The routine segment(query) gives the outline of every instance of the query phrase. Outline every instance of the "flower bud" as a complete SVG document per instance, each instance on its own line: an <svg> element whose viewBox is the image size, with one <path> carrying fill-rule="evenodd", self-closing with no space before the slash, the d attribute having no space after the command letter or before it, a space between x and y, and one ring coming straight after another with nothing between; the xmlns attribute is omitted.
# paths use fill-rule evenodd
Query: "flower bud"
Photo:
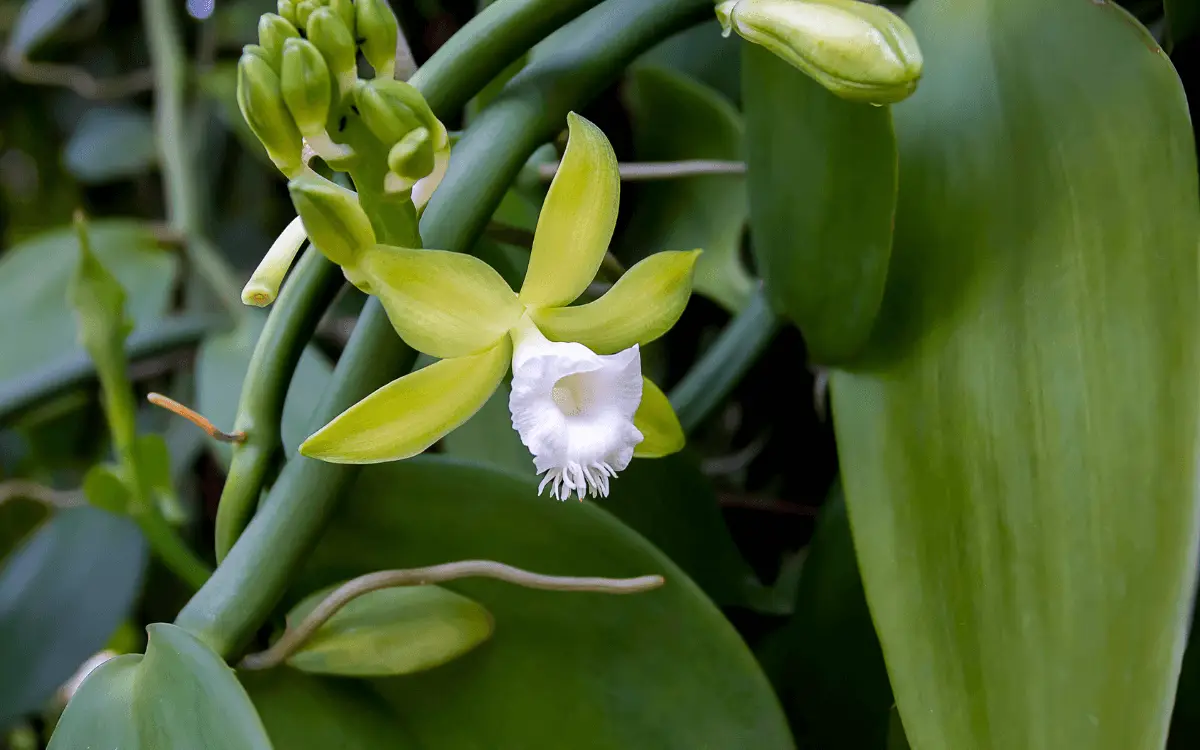
<svg viewBox="0 0 1200 750"><path fill-rule="evenodd" d="M296 22L298 27L305 28L312 13L322 5L315 0L300 0L296 6Z"/></svg>
<svg viewBox="0 0 1200 750"><path fill-rule="evenodd" d="M262 142L272 160L281 171L290 176L304 167L301 157L302 145L301 135L283 100L278 76L264 57L249 51L242 55L238 64L238 76L237 97L240 110L255 136Z"/></svg>
<svg viewBox="0 0 1200 750"><path fill-rule="evenodd" d="M300 34L295 27L280 15L265 13L260 18L258 27L259 43L266 53L267 59L275 70L279 69L284 43L291 38L299 38Z"/></svg>
<svg viewBox="0 0 1200 750"><path fill-rule="evenodd" d="M301 218L297 217L285 228L272 245L242 291L241 299L244 304L260 307L264 307L272 303L278 295L279 289L295 257L306 239L305 229Z"/></svg>
<svg viewBox="0 0 1200 750"><path fill-rule="evenodd" d="M422 119L398 97L386 95L381 86L385 81L357 81L354 91L355 102L360 115L370 131L385 144L395 143L414 129L422 126ZM393 81L386 81L390 83L400 83Z"/></svg>
<svg viewBox="0 0 1200 750"><path fill-rule="evenodd" d="M277 11L278 15L286 20L294 26L297 26L296 7L296 0L278 0L277 5Z"/></svg>
<svg viewBox="0 0 1200 750"><path fill-rule="evenodd" d="M388 157L389 174L386 189L390 192L408 189L419 180L432 173L434 166L434 154L429 130L423 127L419 127L411 131L396 143L389 152Z"/></svg>
<svg viewBox="0 0 1200 750"><path fill-rule="evenodd" d="M336 12L353 38L356 30L356 10L353 0L328 0L327 6Z"/></svg>
<svg viewBox="0 0 1200 750"><path fill-rule="evenodd" d="M727 0L717 5L716 12L727 37L734 29L741 37L762 46L813 78L837 96L850 100L884 104L902 100L914 91L922 72L923 61L916 39L911 30L898 16L882 7L853 0Z"/></svg>
<svg viewBox="0 0 1200 750"><path fill-rule="evenodd" d="M338 82L339 99L350 91L357 77L357 48L352 32L332 8L319 8L309 16L306 28L308 39L322 54L332 74Z"/></svg>
<svg viewBox="0 0 1200 750"><path fill-rule="evenodd" d="M355 193L320 177L305 175L290 181L289 188L293 203L301 219L310 242L336 264L353 269L361 250L375 244L375 236L368 217L359 204Z"/></svg>
<svg viewBox="0 0 1200 750"><path fill-rule="evenodd" d="M398 21L386 0L356 0L356 33L363 41L362 49L365 57L374 70L377 78L390 79L394 77L395 60L399 31Z"/></svg>
<svg viewBox="0 0 1200 750"><path fill-rule="evenodd" d="M324 132L331 105L331 80L328 68L319 50L309 41L302 39L288 39L284 46L280 77L282 96L301 134L307 137Z"/></svg>

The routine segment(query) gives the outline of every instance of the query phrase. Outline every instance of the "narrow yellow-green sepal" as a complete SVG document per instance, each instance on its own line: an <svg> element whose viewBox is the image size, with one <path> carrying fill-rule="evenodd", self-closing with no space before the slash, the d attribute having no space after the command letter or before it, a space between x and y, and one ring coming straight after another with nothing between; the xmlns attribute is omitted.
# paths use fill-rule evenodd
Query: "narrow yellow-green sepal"
<svg viewBox="0 0 1200 750"><path fill-rule="evenodd" d="M643 389L641 402L634 416L634 425L643 435L643 441L635 447L634 456L640 458L660 458L677 452L684 447L686 440L682 427L666 395L648 378L643 377Z"/></svg>
<svg viewBox="0 0 1200 750"><path fill-rule="evenodd" d="M694 267L701 250L659 252L648 257L626 272L611 289L596 301L575 307L534 309L530 315L540 330L551 340L580 342L599 354L615 353L636 344L645 344L659 337L671 328L683 313L691 293Z"/></svg>
<svg viewBox="0 0 1200 750"><path fill-rule="evenodd" d="M401 338L415 349L438 358L459 357L480 352L491 347L517 323L524 311L515 294L499 274L485 262L467 254L435 250L416 250L376 244L364 252L359 262L359 270L369 279L374 294L379 298Z"/></svg>
<svg viewBox="0 0 1200 750"><path fill-rule="evenodd" d="M554 307L568 304L576 299L593 280L613 235L618 211L620 182L616 157L611 145L601 130L591 122L571 112L568 116L569 137L566 151L550 187L537 223L527 274L520 295L521 301L532 307Z"/></svg>
<svg viewBox="0 0 1200 750"><path fill-rule="evenodd" d="M301 445L300 452L306 456L334 463L369 464L398 460L417 455L471 417L490 397L508 369L512 352L509 338L503 338L495 347L477 355L442 360L390 383L376 391L340 415Z"/></svg>

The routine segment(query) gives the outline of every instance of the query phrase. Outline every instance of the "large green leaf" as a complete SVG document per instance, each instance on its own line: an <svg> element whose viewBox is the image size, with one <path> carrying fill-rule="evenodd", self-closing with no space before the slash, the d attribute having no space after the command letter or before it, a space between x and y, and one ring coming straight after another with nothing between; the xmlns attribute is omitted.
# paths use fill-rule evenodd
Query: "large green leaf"
<svg viewBox="0 0 1200 750"><path fill-rule="evenodd" d="M629 191L635 196L630 223L622 237L623 257L637 259L659 251L704 249L695 266L694 289L734 312L744 307L755 285L739 258L747 211L745 177L741 175L708 175L699 177L644 183ZM631 70L626 87L626 101L632 115L636 157L642 161L668 161L700 159L741 161L743 129L740 115L726 99L702 84L669 69L644 66Z"/></svg>
<svg viewBox="0 0 1200 750"><path fill-rule="evenodd" d="M196 381L198 410L222 429L233 429L243 382L248 372L253 352L266 320L266 315L260 311L249 311L240 327L232 331L209 338L199 348ZM290 455L311 433L310 418L331 377L332 366L320 352L310 345L302 355L287 392L281 426L283 444ZM226 463L231 455L230 445L215 442L212 447Z"/></svg>
<svg viewBox="0 0 1200 750"><path fill-rule="evenodd" d="M1161 748L1165 737L1195 584L1200 384L1200 216L1193 137L1182 87L1167 58L1119 6L1087 0L920 0L908 16L929 60L920 90L896 110L902 184L892 271L869 361L860 371L832 375L833 406L849 511L864 583L907 734L915 749Z"/></svg>
<svg viewBox="0 0 1200 750"><path fill-rule="evenodd" d="M801 739L817 748L881 750L886 746L891 719L893 699L881 651L868 610L857 565L844 501L840 487L834 489L822 510L802 568L792 617L761 656L767 664L779 696Z"/></svg>
<svg viewBox="0 0 1200 750"><path fill-rule="evenodd" d="M746 116L746 144L752 244L760 273L774 306L802 330L811 358L819 362L842 362L856 353L866 343L882 299L891 249L897 187L897 153L889 108L847 101L831 94L820 84L761 46L750 44L744 49L743 82Z"/></svg>
<svg viewBox="0 0 1200 750"><path fill-rule="evenodd" d="M89 506L60 511L8 555L0 568L0 664L0 732L17 717L39 709L85 660L101 649L127 614L140 588L147 555L139 529L129 520Z"/></svg>
<svg viewBox="0 0 1200 750"><path fill-rule="evenodd" d="M626 596L536 591L490 580L464 580L446 584L486 606L497 622L493 640L451 663L420 674L373 682L420 744L462 748L679 748L683 749L788 748L793 744L769 686L735 631L689 579L649 544L591 503L560 502L537 497L535 482L498 471L433 456L365 468L310 562L307 578L315 586L377 569L419 566L461 559L493 559L546 574L632 576L661 572L668 581L661 590Z"/></svg>
<svg viewBox="0 0 1200 750"><path fill-rule="evenodd" d="M694 78L715 89L730 101L739 102L741 95L741 51L744 46L736 36L723 37L719 23L715 17L709 21L677 34L661 43L640 57L637 63L669 68Z"/></svg>
<svg viewBox="0 0 1200 750"><path fill-rule="evenodd" d="M185 630L171 624L159 623L147 627L149 637L145 655L131 654L115 657L97 667L85 680L68 705L51 738L49 750L79 750L83 748L111 748L123 750L271 750L271 745L254 707L231 669L210 649Z"/></svg>
<svg viewBox="0 0 1200 750"><path fill-rule="evenodd" d="M0 328L0 380L18 377L80 349L76 344L77 328L73 313L66 300L68 282L78 262L79 246L74 229L65 228L40 234L12 247L0 257L0 319L9 322ZM176 257L159 249L152 233L139 223L123 220L89 222L88 231L93 250L101 264L115 276L126 293L126 315L137 324L150 323L167 309L177 266Z"/></svg>

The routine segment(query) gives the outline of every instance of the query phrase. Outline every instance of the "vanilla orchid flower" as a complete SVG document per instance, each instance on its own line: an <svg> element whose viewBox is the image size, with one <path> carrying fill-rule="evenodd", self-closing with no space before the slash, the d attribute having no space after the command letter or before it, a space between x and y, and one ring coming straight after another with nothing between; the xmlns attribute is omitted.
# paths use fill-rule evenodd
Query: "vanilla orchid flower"
<svg viewBox="0 0 1200 750"><path fill-rule="evenodd" d="M611 144L596 126L572 112L568 117L569 143L539 215L528 270L519 293L515 293L493 268L477 258L460 253L376 245L356 250L353 263L355 283L378 297L400 337L413 348L441 360L379 388L314 434L299 449L304 455L336 463L373 463L403 459L420 453L469 418L491 397L511 366L513 375L509 406L513 427L531 453L534 470L543 477L539 489L558 499L608 496L611 480L636 457L662 457L682 448L685 435L664 393L641 373L640 347L664 334L678 320L688 302L698 250L655 253L628 270L601 299L582 305L571 305L594 279L612 236L618 211L619 177Z"/></svg>

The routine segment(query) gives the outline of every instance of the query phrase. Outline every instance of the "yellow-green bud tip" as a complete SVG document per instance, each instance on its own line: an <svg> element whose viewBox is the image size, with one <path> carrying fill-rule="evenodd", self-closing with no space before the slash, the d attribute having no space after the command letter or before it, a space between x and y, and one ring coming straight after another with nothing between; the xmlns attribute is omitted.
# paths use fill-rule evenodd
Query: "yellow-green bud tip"
<svg viewBox="0 0 1200 750"><path fill-rule="evenodd" d="M265 307L273 302L288 271L306 238L306 232L301 218L297 216L281 233L269 249L243 290L241 297L243 303L250 306Z"/></svg>

